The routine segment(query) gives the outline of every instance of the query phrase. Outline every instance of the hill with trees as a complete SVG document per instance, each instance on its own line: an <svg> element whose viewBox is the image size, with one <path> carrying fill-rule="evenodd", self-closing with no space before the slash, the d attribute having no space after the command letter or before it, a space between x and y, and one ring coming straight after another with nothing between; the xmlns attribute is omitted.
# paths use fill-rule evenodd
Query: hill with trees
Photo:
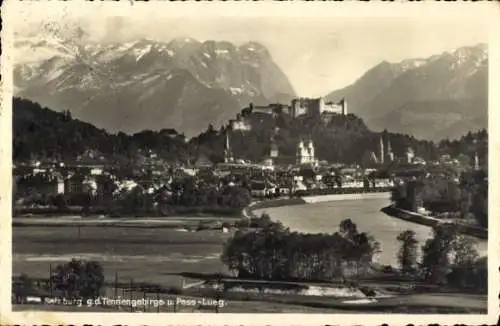
<svg viewBox="0 0 500 326"><path fill-rule="evenodd" d="M32 159L53 159L63 161L70 161L91 150L113 162L129 163L149 153L154 153L160 158L169 162L193 162L202 155L209 158L213 163L223 161L223 153L227 132L234 156L253 161L260 161L269 155L272 138L275 142L282 157L294 158L298 141L302 139L312 139L315 143L317 159L349 164L362 164L371 151L378 155L380 139L390 140L395 157L404 157L407 148L411 147L417 156L427 160L434 160L442 154L456 155L465 153L471 159L475 149L479 149L480 158L487 155L487 132L483 130L475 133L470 132L457 141L444 140L439 143L417 139L409 135L387 132L373 132L364 124L363 120L353 114L332 116L329 120L307 117L294 118L282 112L274 115L249 112L247 107L237 117L244 120L251 126L251 130L233 130L230 123L216 130L211 124L204 132L188 140L183 133L170 129L156 131L146 130L130 135L120 132L113 134L82 121L72 118L70 111L56 112L25 99L13 98L13 161L26 161Z"/></svg>
<svg viewBox="0 0 500 326"><path fill-rule="evenodd" d="M187 150L185 136L172 129L166 129L158 131L144 131L131 135L122 133L112 134L91 124L72 118L71 112L67 111L61 113L50 110L28 100L13 98L13 161L24 161L32 159L55 159L65 161L71 161L87 151L95 151L107 158L112 158L118 160L126 160L135 158L138 152L152 149L167 159L183 159Z"/></svg>

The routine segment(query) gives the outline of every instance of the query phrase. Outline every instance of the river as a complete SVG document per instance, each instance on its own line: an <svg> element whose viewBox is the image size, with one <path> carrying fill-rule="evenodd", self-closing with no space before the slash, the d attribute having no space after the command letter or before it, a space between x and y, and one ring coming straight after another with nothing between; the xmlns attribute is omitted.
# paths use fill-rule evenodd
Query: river
<svg viewBox="0 0 500 326"><path fill-rule="evenodd" d="M340 222L344 219L349 218L357 224L359 232L366 232L374 236L381 246L382 251L378 259L381 264L388 265L397 265L397 254L400 244L396 239L399 233L409 229L414 231L420 247L426 240L432 236L432 231L430 227L394 218L382 213L380 209L390 204L388 199L378 198L364 198L366 199L344 200L270 208L254 210L257 216L266 211L274 219L280 221L292 230L308 233L333 233L337 231ZM481 255L485 255L487 251L487 240L474 239L477 249Z"/></svg>

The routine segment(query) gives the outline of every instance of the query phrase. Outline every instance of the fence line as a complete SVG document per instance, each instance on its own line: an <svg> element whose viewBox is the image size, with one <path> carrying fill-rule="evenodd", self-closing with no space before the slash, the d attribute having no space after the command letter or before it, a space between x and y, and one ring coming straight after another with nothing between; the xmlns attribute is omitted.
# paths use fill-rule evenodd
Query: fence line
<svg viewBox="0 0 500 326"><path fill-rule="evenodd" d="M179 312L179 310L191 309L193 312L201 309L205 310L208 309L200 304L182 304L190 301L185 298L197 297L199 298L202 291L196 287L205 283L205 281L199 281L192 283L186 283L182 277L182 288L160 286L143 282L135 282L133 278L127 277L120 279L118 272L114 272L114 280L105 282L101 290L101 295L97 298L93 299L91 306L98 306L109 309L118 310L122 310L150 312ZM48 278L34 278L24 275L22 281L20 277L13 277L13 304L23 304L35 302L43 304L63 304L64 299L68 299L62 291L54 288L52 277L54 270L52 264L49 263ZM215 295L209 288L206 292L211 296L213 295L218 303L221 298L220 285L215 291ZM31 288L24 288L18 285L23 282L31 283ZM86 302L80 302L74 301L74 305L90 305ZM208 308L218 312L218 305ZM179 297L184 294L184 298ZM75 310L79 309L75 306Z"/></svg>

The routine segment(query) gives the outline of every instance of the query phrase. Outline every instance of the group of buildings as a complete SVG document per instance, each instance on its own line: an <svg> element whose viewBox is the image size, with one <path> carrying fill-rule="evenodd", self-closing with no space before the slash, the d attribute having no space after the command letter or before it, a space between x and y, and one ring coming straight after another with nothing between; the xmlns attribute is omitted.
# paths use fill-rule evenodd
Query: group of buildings
<svg viewBox="0 0 500 326"><path fill-rule="evenodd" d="M327 101L322 97L319 98L301 98L293 99L289 108L288 106L288 113L295 118L302 116L319 117L322 115L334 114L347 115L347 102L345 98L341 99L338 103Z"/></svg>
<svg viewBox="0 0 500 326"><path fill-rule="evenodd" d="M294 118L305 117L316 118L324 120L328 119L334 115L347 115L347 101L344 97L338 102L327 101L322 97L317 98L296 98L291 101L290 105L280 104L270 104L265 106L261 106L250 104L247 111L250 114L262 114L269 115L274 117L279 114L286 114ZM370 151L370 160L371 165L383 165L397 160L391 146L391 141L387 136L381 135L378 148ZM302 139L297 143L295 161L296 165L318 165L318 160L315 154L315 147L312 139ZM252 129L251 124L245 119L245 115L239 115L238 118L230 122L231 130L247 131ZM425 164L425 161L415 155L413 148L408 148L404 158L397 158L398 161L402 161L409 164ZM279 157L279 149L273 139L271 139L269 156L265 161L267 166L272 165ZM233 162L234 158L231 155L228 136L226 134L226 143L224 156L226 163Z"/></svg>
<svg viewBox="0 0 500 326"><path fill-rule="evenodd" d="M281 113L288 115L294 118L305 117L318 118L327 121L334 115L347 115L347 102L345 98L342 99L338 102L327 101L322 97L317 98L296 98L292 100L290 104L274 103L262 106L250 104L247 110L248 113L269 115L273 117ZM245 119L244 115L230 121L230 123L232 130L236 130L247 131L251 129L250 124Z"/></svg>
<svg viewBox="0 0 500 326"><path fill-rule="evenodd" d="M344 98L337 103L325 100L323 97L315 98L307 98L303 97L293 99L289 105L276 103L263 106L250 105L249 109L251 113L276 114L280 112L287 114L295 118L303 116L314 117L319 117L322 115L336 114L343 115L347 115L347 102Z"/></svg>

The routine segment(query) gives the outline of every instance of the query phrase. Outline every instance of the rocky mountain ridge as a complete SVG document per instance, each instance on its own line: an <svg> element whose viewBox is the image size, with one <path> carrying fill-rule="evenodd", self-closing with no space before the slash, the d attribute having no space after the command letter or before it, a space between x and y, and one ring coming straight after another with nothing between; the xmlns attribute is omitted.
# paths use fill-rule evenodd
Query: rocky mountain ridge
<svg viewBox="0 0 500 326"><path fill-rule="evenodd" d="M249 103L287 102L295 95L295 91L286 77L263 45L251 42L237 46L225 41L206 41L202 43L190 38L176 39L166 43L145 39L119 44L78 43L71 44L48 40L35 42L34 39L19 39L16 43L16 52L28 51L33 60L20 62L16 65L14 75L15 95L32 100L60 111L71 110L74 116L111 131L135 132L144 129L176 128L191 136L205 129L208 124L221 125Z"/></svg>
<svg viewBox="0 0 500 326"><path fill-rule="evenodd" d="M378 130L387 129L392 131L412 134L418 138L432 139L455 138L469 131L487 127L488 107L488 53L486 44L479 44L475 46L464 47L427 58L411 59L396 63L383 62L368 71L354 83L344 88L328 94L327 99L335 101L343 97L349 98L349 110L363 118L371 129Z"/></svg>

